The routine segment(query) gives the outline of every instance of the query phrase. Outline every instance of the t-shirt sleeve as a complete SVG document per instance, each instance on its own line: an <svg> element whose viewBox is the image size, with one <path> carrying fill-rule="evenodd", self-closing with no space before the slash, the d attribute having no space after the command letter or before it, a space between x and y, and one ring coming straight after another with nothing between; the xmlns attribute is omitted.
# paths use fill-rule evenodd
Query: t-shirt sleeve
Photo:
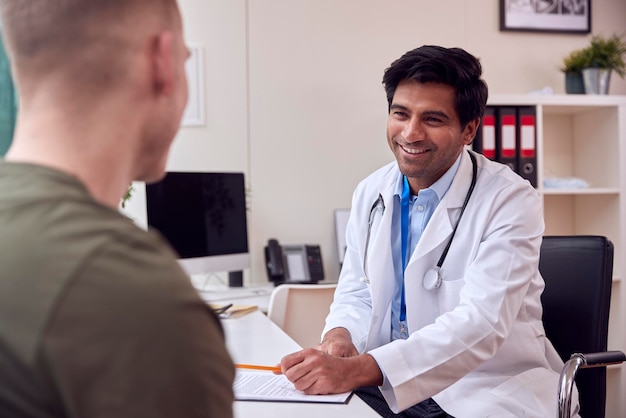
<svg viewBox="0 0 626 418"><path fill-rule="evenodd" d="M198 296L167 247L158 240L125 238L112 240L87 257L58 301L41 344L40 362L70 417L189 417L218 418L232 417L234 367L225 346L224 335L217 317Z"/></svg>

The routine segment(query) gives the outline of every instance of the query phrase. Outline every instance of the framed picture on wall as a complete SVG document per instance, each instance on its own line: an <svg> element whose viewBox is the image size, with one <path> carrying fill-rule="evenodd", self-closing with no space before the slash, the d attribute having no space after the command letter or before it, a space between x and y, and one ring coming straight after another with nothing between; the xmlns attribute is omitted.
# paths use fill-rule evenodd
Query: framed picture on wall
<svg viewBox="0 0 626 418"><path fill-rule="evenodd" d="M205 121L204 116L204 112L203 63L202 47L193 45L189 47L190 55L185 64L188 86L188 102L183 115L181 123L182 126L199 126L204 125Z"/></svg>
<svg viewBox="0 0 626 418"><path fill-rule="evenodd" d="M591 30L591 0L500 0L500 31L509 31L550 32L588 34Z"/></svg>

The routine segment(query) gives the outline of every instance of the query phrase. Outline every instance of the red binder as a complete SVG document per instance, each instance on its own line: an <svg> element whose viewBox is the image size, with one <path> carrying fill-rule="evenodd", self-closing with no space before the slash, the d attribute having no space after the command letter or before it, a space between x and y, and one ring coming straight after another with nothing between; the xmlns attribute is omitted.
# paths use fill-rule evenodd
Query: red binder
<svg viewBox="0 0 626 418"><path fill-rule="evenodd" d="M495 108L487 106L485 110L484 114L475 139L473 143L473 147L474 151L481 153L486 157L492 160L496 160L496 131Z"/></svg>
<svg viewBox="0 0 626 418"><path fill-rule="evenodd" d="M519 175L528 180L535 187L537 187L537 168L536 145L536 110L534 106L518 107L518 135L520 139L520 150L518 171Z"/></svg>
<svg viewBox="0 0 626 418"><path fill-rule="evenodd" d="M497 135L498 143L497 147L499 151L498 161L508 165L514 172L518 172L517 151L518 147L517 132L517 113L515 107L500 107L498 110L498 131L499 135Z"/></svg>

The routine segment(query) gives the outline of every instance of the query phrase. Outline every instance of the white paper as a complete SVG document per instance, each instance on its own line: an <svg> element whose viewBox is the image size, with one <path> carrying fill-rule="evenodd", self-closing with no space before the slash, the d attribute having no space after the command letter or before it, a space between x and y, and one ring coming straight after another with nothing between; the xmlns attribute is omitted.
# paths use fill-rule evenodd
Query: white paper
<svg viewBox="0 0 626 418"><path fill-rule="evenodd" d="M237 370L233 388L236 400L245 401L269 401L292 402L333 403L347 403L352 392L328 395L308 395L295 389L292 383L283 375L276 375L271 372L265 371L257 371Z"/></svg>

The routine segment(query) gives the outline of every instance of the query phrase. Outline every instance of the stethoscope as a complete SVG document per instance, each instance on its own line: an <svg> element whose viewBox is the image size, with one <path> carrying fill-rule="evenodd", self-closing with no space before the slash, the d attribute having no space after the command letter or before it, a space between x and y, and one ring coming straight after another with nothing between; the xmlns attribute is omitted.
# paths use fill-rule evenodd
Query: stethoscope
<svg viewBox="0 0 626 418"><path fill-rule="evenodd" d="M468 151L472 164L472 179L458 218L448 242L435 267L428 270L423 278L423 287L428 290L433 290L439 288L442 282L440 271L445 260L461 220L474 189L477 181L477 163L474 155ZM408 203L410 196L410 192L406 176L404 180L403 194L401 198L401 203L403 206L401 210L403 261L403 270L406 265L406 247L408 239ZM381 194L377 197L370 210L368 222L368 229L366 237L363 261L364 282L369 283L370 280L367 274L367 255L373 222L376 214L379 210L383 215L385 208L384 201ZM404 282L403 280L402 299L402 304L404 307Z"/></svg>

